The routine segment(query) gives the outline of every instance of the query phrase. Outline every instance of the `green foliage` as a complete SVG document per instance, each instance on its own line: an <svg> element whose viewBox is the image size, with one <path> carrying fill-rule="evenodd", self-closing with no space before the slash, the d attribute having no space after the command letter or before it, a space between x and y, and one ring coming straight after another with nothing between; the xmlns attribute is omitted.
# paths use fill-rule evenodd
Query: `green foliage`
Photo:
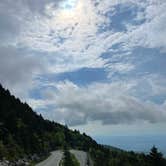
<svg viewBox="0 0 166 166"><path fill-rule="evenodd" d="M158 152L157 148L153 147L151 150L150 154L148 155L138 153L122 151L123 150L111 150L107 149L106 151L106 147L100 146L98 146L97 150L92 148L91 150L90 148L90 153L94 162L94 166L102 166L100 165L107 166L166 166L166 159L161 156L163 155L159 152Z"/></svg>
<svg viewBox="0 0 166 166"><path fill-rule="evenodd" d="M149 160L152 166L156 166L160 165L161 166L165 166L166 164L166 162L163 157L162 153L158 152L158 150L154 145L151 150L149 156L148 154Z"/></svg>
<svg viewBox="0 0 166 166"><path fill-rule="evenodd" d="M62 147L64 145L65 141L65 136L63 132L62 131L58 131L60 132L54 133L55 134L54 137L54 141L56 142L57 146Z"/></svg>
<svg viewBox="0 0 166 166"><path fill-rule="evenodd" d="M63 159L62 166L80 166L80 164L73 154L72 155L66 147L64 150L64 155Z"/></svg>
<svg viewBox="0 0 166 166"><path fill-rule="evenodd" d="M7 152L5 147L2 141L0 141L0 158L2 158L6 156Z"/></svg>

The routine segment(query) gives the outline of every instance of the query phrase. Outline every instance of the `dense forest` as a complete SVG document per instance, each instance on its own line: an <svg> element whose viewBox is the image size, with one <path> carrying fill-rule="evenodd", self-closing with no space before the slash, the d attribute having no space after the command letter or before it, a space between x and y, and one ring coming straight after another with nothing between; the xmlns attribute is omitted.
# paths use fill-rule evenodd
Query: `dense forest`
<svg viewBox="0 0 166 166"><path fill-rule="evenodd" d="M166 166L166 161L163 157L161 153L158 152L157 148L153 147L148 155L131 152L127 152L122 150L111 149L105 146L97 144L92 138L88 136L84 133L80 135L80 132L76 130L71 130L66 126L61 125L52 121L46 120L40 115L34 112L26 103L22 103L19 99L10 94L9 90L5 90L0 84L0 160L5 159L11 161L15 161L21 158L30 157L35 155L40 156L46 156L50 151L58 149L64 149L64 147L75 149L80 149L88 152L93 160L95 166ZM69 158L70 154L65 150L66 158Z"/></svg>

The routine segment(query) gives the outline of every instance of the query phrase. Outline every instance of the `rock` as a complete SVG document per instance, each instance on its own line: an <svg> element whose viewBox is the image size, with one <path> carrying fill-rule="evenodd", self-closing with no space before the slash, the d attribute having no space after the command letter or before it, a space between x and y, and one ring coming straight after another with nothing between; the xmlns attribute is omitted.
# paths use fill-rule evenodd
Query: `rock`
<svg viewBox="0 0 166 166"><path fill-rule="evenodd" d="M0 166L9 166L9 164L10 162L6 160L2 160L4 161L0 161Z"/></svg>

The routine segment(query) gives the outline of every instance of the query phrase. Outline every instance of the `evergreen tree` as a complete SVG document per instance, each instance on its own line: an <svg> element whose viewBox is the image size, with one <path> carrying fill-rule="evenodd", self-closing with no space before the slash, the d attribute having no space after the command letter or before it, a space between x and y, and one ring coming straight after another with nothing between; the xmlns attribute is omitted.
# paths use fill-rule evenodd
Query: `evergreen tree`
<svg viewBox="0 0 166 166"><path fill-rule="evenodd" d="M150 162L152 165L153 166L164 166L163 156L161 152L158 152L158 149L154 146L153 146L150 152L149 156Z"/></svg>

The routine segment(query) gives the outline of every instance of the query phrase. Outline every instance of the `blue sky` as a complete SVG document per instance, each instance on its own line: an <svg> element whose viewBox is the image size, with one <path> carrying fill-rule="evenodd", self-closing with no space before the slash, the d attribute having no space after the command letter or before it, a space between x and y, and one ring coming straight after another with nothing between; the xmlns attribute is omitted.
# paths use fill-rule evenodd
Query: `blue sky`
<svg viewBox="0 0 166 166"><path fill-rule="evenodd" d="M161 134L166 132L166 21L166 4L165 0L99 0L24 0L10 1L1 0L0 7L0 82L14 94L30 105L33 109L47 118L80 130L94 136L98 135L102 136L121 135L134 135Z"/></svg>

